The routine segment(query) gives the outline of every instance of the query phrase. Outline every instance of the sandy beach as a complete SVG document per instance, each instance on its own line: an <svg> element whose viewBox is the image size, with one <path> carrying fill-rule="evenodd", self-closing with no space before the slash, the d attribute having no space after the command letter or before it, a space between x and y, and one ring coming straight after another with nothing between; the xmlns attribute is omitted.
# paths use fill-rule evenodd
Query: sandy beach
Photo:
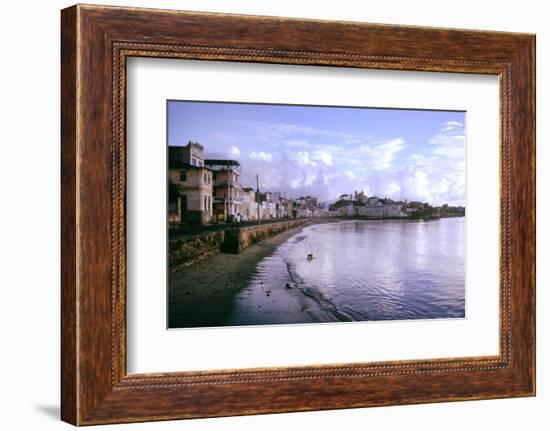
<svg viewBox="0 0 550 431"><path fill-rule="evenodd" d="M307 224L289 230L247 248L239 254L217 254L192 266L171 274L169 280L169 328L216 326L232 325L239 318L233 314L233 306L236 296L249 285L252 277L256 272L258 264L265 258L274 253L278 246L301 231ZM299 292L287 280L281 280L280 289L268 292L261 298L257 298L256 306L263 309L260 314L272 324L280 314L282 319L313 322L335 320L326 315L323 319L325 312L315 302ZM259 321L250 324L267 323ZM297 319L292 319L293 314Z"/></svg>

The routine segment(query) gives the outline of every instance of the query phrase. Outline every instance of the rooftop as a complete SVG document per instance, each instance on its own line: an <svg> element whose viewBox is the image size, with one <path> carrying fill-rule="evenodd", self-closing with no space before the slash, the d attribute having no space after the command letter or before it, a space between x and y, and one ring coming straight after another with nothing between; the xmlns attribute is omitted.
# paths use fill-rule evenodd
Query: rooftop
<svg viewBox="0 0 550 431"><path fill-rule="evenodd" d="M240 166L239 162L235 160L223 159L205 159L204 162L207 165L217 165L236 166Z"/></svg>
<svg viewBox="0 0 550 431"><path fill-rule="evenodd" d="M204 166L200 166L192 165L188 163L181 160L175 159L169 159L169 169L208 169L208 168Z"/></svg>

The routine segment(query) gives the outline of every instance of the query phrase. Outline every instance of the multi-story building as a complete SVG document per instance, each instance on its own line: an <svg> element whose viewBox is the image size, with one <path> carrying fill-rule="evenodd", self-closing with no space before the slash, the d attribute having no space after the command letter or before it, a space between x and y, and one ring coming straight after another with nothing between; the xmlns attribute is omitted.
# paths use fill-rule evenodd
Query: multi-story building
<svg viewBox="0 0 550 431"><path fill-rule="evenodd" d="M204 166L203 147L197 143L189 142L185 147L169 146L168 168L169 172L168 214L169 223L174 224L186 223L197 224L202 224L210 222L213 214L212 207L212 172Z"/></svg>
<svg viewBox="0 0 550 431"><path fill-rule="evenodd" d="M354 194L354 200L362 203L366 203L368 198L364 192L365 191L359 191L361 192L355 191Z"/></svg>
<svg viewBox="0 0 550 431"><path fill-rule="evenodd" d="M241 216L243 221L258 220L258 204L256 200L256 192L253 188L249 187L243 188L241 193L242 199L242 212Z"/></svg>
<svg viewBox="0 0 550 431"><path fill-rule="evenodd" d="M381 205L379 198L375 196L371 196L366 199L366 204L370 206L379 205Z"/></svg>
<svg viewBox="0 0 550 431"><path fill-rule="evenodd" d="M239 182L240 172L240 163L235 160L213 159L206 159L204 162L205 166L211 170L213 175L213 210L214 218L221 221L240 220L243 212L242 207L242 188Z"/></svg>
<svg viewBox="0 0 550 431"><path fill-rule="evenodd" d="M378 204L372 205L358 206L356 209L357 215L362 216L378 218L391 217L404 217L407 215L402 210L401 205L397 204Z"/></svg>

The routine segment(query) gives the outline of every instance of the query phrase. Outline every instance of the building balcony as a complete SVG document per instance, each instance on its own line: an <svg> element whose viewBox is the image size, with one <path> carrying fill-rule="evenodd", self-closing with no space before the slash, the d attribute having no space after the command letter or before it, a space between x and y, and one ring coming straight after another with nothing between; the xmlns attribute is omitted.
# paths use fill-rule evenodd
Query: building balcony
<svg viewBox="0 0 550 431"><path fill-rule="evenodd" d="M214 187L226 187L235 188L240 190L242 187L239 183L235 181L223 180L214 180L212 183Z"/></svg>

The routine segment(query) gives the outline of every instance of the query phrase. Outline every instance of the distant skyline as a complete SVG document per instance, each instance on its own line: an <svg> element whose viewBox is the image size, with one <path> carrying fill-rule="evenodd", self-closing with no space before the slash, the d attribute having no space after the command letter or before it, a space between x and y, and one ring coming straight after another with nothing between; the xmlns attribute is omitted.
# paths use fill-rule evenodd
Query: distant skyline
<svg viewBox="0 0 550 431"><path fill-rule="evenodd" d="M435 204L465 205L465 112L367 108L326 107L294 105L276 105L209 102L168 101L168 145L184 146L190 141L197 142L205 147L205 158L230 158L241 162L241 185L254 187L256 174L260 176L260 188L264 191L282 191L290 198L308 195L316 196L322 201L333 201L341 195L363 190L369 196L388 197L397 200L418 200Z"/></svg>

